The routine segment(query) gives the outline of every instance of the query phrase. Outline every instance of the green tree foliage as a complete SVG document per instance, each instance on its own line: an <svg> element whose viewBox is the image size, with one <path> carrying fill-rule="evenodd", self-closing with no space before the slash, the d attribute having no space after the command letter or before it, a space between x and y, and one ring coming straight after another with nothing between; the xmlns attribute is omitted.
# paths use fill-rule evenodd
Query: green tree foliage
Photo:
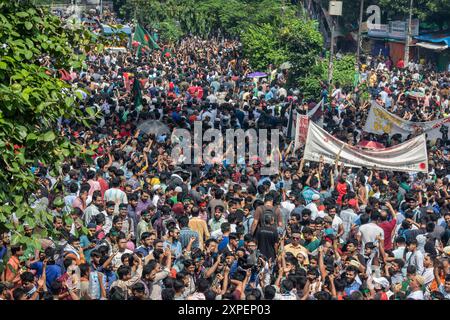
<svg viewBox="0 0 450 320"><path fill-rule="evenodd" d="M305 77L299 77L298 81L306 99L315 99L319 98L321 90L321 83L327 83L328 75L328 55L326 59L319 59L311 69L310 73ZM338 58L335 57L334 62L332 83L339 83L340 87L348 89L352 88L354 86L355 76L355 71L354 69L356 57L352 54L348 54Z"/></svg>
<svg viewBox="0 0 450 320"><path fill-rule="evenodd" d="M269 64L279 65L288 60L288 53L285 48L280 42L281 38L279 36L279 29L272 25L268 24L264 24L260 26L251 26L242 34L241 39L243 46L245 56L249 58L250 63L254 69L262 70L266 70Z"/></svg>
<svg viewBox="0 0 450 320"><path fill-rule="evenodd" d="M437 25L440 29L450 28L450 20L447 15L450 11L450 0L414 0L413 5L413 18L419 18L421 23L433 24ZM408 18L409 14L410 0L365 0L363 21L365 21L368 17L364 11L371 5L377 5L381 8L382 23L387 23L388 19L395 20L404 20ZM358 28L360 0L353 0L351 1L343 1L343 16L338 18L340 23L348 30L355 30ZM327 9L328 7L329 0L321 0L322 6Z"/></svg>
<svg viewBox="0 0 450 320"><path fill-rule="evenodd" d="M413 17L419 19L421 23L425 22L430 24L434 24L438 25L440 29L446 28L450 28L450 21L449 17L450 7L450 0L414 0L413 5ZM379 0L379 5L383 14L390 18L397 19L395 18L403 19L408 17L410 4L410 0L398 0L394 1L386 0Z"/></svg>
<svg viewBox="0 0 450 320"><path fill-rule="evenodd" d="M78 153L81 149L56 131L58 118L77 119L87 125L86 116L77 106L80 93L75 93L69 85L59 79L58 69L81 69L85 55L76 52L74 48L85 50L93 49L91 35L88 31L75 28L70 29L65 27L58 18L50 14L44 8L36 8L27 1L16 1L0 0L0 152L2 156L0 162L0 229L13 231L12 242L36 245L36 239L29 239L23 236L23 222L28 223L31 227L40 226L43 236L46 232L45 225L51 217L48 213L32 210L28 203L29 193L35 190L36 180L30 168L40 162L56 169L58 164L67 156ZM13 212L20 222L17 226L13 226L10 217ZM44 66L47 59L51 62L51 67ZM88 115L94 115L93 109L87 109Z"/></svg>
<svg viewBox="0 0 450 320"><path fill-rule="evenodd" d="M284 12L296 12L301 8L288 4L284 4L282 0L264 0L260 1L244 0L133 0L126 1L115 0L114 3L122 17L129 19L135 19L149 28L158 29L162 36L166 33L166 27L170 27L172 36L186 34L192 34L202 36L207 36L220 33L233 37L241 36L250 26L266 24L279 25L284 19Z"/></svg>

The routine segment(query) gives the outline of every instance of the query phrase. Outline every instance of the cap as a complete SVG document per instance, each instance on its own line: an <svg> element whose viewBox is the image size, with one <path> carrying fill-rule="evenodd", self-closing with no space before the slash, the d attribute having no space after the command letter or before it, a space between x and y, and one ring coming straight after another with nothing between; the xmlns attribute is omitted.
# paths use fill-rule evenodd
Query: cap
<svg viewBox="0 0 450 320"><path fill-rule="evenodd" d="M355 268L360 268L361 265L360 262L359 262L356 260L352 260L350 263L350 265L357 267Z"/></svg>
<svg viewBox="0 0 450 320"><path fill-rule="evenodd" d="M349 205L353 207L356 207L357 203L355 199L350 199L348 202Z"/></svg>
<svg viewBox="0 0 450 320"><path fill-rule="evenodd" d="M446 255L450 256L450 246L445 246L443 250Z"/></svg>
<svg viewBox="0 0 450 320"><path fill-rule="evenodd" d="M180 215L184 214L184 205L182 203L178 202L179 203L174 204L172 208L172 210L175 214Z"/></svg>
<svg viewBox="0 0 450 320"><path fill-rule="evenodd" d="M152 189L154 190L152 191L155 191L161 188L161 185L157 184L155 185L154 185Z"/></svg>
<svg viewBox="0 0 450 320"><path fill-rule="evenodd" d="M425 282L425 278L424 277L420 275L416 275L415 277L416 281L420 284L419 285L423 286Z"/></svg>
<svg viewBox="0 0 450 320"><path fill-rule="evenodd" d="M316 194L313 194L312 196L312 200L315 201L320 200L320 195Z"/></svg>
<svg viewBox="0 0 450 320"><path fill-rule="evenodd" d="M128 207L128 205L123 203L119 205L119 209L127 209Z"/></svg>
<svg viewBox="0 0 450 320"><path fill-rule="evenodd" d="M376 283L380 284L383 288L388 289L390 286L390 284L388 280L384 277L375 277L374 276L373 281Z"/></svg>
<svg viewBox="0 0 450 320"><path fill-rule="evenodd" d="M177 192L182 192L182 188L179 186L177 186L174 191Z"/></svg>
<svg viewBox="0 0 450 320"><path fill-rule="evenodd" d="M89 223L87 226L88 229L91 229L96 228L96 224L94 223Z"/></svg>

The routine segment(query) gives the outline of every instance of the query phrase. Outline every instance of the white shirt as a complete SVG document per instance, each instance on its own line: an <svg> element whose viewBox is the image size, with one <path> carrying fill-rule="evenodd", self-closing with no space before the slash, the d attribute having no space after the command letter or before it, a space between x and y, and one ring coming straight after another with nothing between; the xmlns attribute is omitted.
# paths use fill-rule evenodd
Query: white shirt
<svg viewBox="0 0 450 320"><path fill-rule="evenodd" d="M403 259L403 258L405 247L398 247L397 249L393 250L394 258L397 259Z"/></svg>
<svg viewBox="0 0 450 320"><path fill-rule="evenodd" d="M344 232L342 236L342 241L347 241L348 236L351 229L352 223L353 225L358 216L354 211L353 209L349 208L348 209L342 210L340 213L340 217L342 220L344 228Z"/></svg>
<svg viewBox="0 0 450 320"><path fill-rule="evenodd" d="M420 300L424 300L424 295L422 291L420 290L416 291L415 291L411 293L411 294L407 296L407 299Z"/></svg>
<svg viewBox="0 0 450 320"><path fill-rule="evenodd" d="M431 267L423 270L422 275L424 278L425 279L424 284L426 286L430 285L433 282L434 278L434 269L435 268Z"/></svg>
<svg viewBox="0 0 450 320"><path fill-rule="evenodd" d="M381 239L384 240L384 233L383 229L374 223L368 223L359 227L358 235L361 236L362 246L363 247L364 247L366 243L371 242L375 243L376 242L376 238L378 235L381 236Z"/></svg>
<svg viewBox="0 0 450 320"><path fill-rule="evenodd" d="M117 188L111 188L105 191L104 198L105 203L109 201L114 201L115 203L115 211L114 211L117 215L119 212L119 205L122 204L128 204L127 196L126 193L121 190Z"/></svg>
<svg viewBox="0 0 450 320"><path fill-rule="evenodd" d="M319 213L319 211L316 204L312 201L304 208L311 210L311 220L315 220L317 217Z"/></svg>
<svg viewBox="0 0 450 320"><path fill-rule="evenodd" d="M127 249L126 249L122 252L118 252L114 257L111 262L114 270L117 270L122 264L121 258L123 254L127 253L132 254L133 252Z"/></svg>
<svg viewBox="0 0 450 320"><path fill-rule="evenodd" d="M337 215L335 215L332 222L332 227L333 229L336 233L337 235L339 228L339 226L343 224L343 222L341 218Z"/></svg>

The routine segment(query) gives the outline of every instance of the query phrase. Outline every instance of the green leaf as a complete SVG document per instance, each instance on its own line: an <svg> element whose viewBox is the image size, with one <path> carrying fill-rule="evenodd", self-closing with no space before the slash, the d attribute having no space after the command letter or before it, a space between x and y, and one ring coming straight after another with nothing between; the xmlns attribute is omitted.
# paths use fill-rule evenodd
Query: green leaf
<svg viewBox="0 0 450 320"><path fill-rule="evenodd" d="M35 133L31 133L27 135L27 141L36 140L37 140L38 137L37 136Z"/></svg>
<svg viewBox="0 0 450 320"><path fill-rule="evenodd" d="M26 12L18 12L15 14L19 17L24 18L29 16L30 15Z"/></svg>
<svg viewBox="0 0 450 320"><path fill-rule="evenodd" d="M6 70L8 67L7 63L6 63L2 61L0 61L0 69Z"/></svg>
<svg viewBox="0 0 450 320"><path fill-rule="evenodd" d="M86 109L86 113L87 112L89 116L93 117L95 116L95 112L93 108L91 107L87 107Z"/></svg>
<svg viewBox="0 0 450 320"><path fill-rule="evenodd" d="M49 131L47 132L42 136L42 140L48 142L49 142L53 141L56 137L53 131Z"/></svg>
<svg viewBox="0 0 450 320"><path fill-rule="evenodd" d="M31 59L33 56L33 52L28 50L24 52L24 55L26 59Z"/></svg>
<svg viewBox="0 0 450 320"><path fill-rule="evenodd" d="M31 22L27 21L25 23L25 27L27 30L31 30L33 26Z"/></svg>

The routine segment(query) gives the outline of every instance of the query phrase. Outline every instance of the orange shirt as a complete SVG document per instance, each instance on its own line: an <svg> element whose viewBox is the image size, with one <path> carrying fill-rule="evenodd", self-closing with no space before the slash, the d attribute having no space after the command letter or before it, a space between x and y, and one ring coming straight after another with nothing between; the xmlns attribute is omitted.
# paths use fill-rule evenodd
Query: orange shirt
<svg viewBox="0 0 450 320"><path fill-rule="evenodd" d="M12 256L8 261L7 265L5 269L5 281L10 282L14 282L14 280L16 280L20 279L20 262L18 258L14 256Z"/></svg>

